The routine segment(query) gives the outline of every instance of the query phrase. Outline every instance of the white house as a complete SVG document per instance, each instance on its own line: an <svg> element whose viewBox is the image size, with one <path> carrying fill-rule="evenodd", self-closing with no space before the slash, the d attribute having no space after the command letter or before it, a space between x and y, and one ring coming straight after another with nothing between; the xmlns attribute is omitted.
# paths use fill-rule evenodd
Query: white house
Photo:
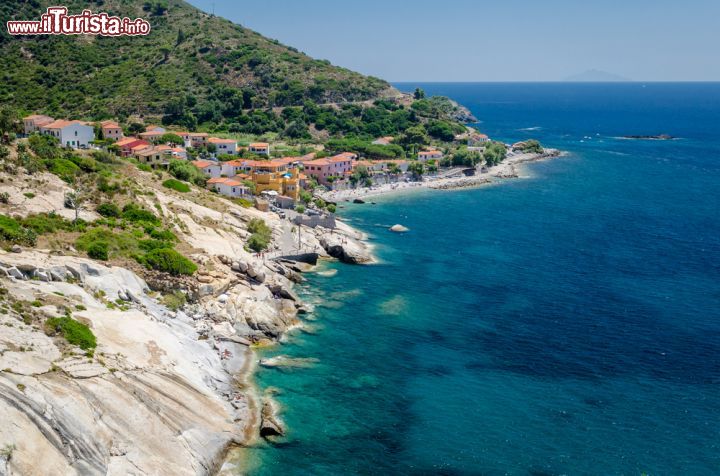
<svg viewBox="0 0 720 476"><path fill-rule="evenodd" d="M31 115L23 118L24 127L24 131L26 135L33 133L38 131L41 126L46 125L55 121L55 119L49 116L43 115Z"/></svg>
<svg viewBox="0 0 720 476"><path fill-rule="evenodd" d="M221 163L211 161L201 160L197 160L192 162L193 165L201 171L207 176L213 178L217 178L221 177L222 173L222 167Z"/></svg>
<svg viewBox="0 0 720 476"><path fill-rule="evenodd" d="M420 151L418 154L418 160L425 162L425 161L432 160L438 160L442 158L444 154L440 151L436 150L431 150L429 151Z"/></svg>
<svg viewBox="0 0 720 476"><path fill-rule="evenodd" d="M213 178L207 181L208 187L223 195L233 197L249 197L252 195L250 189L239 180L235 178L219 177L221 178Z"/></svg>
<svg viewBox="0 0 720 476"><path fill-rule="evenodd" d="M237 141L232 139L224 139L212 137L208 139L208 143L215 145L216 149L216 154L221 155L225 154L234 155L237 153Z"/></svg>
<svg viewBox="0 0 720 476"><path fill-rule="evenodd" d="M270 155L270 145L267 143L252 143L250 144L249 145L249 152L262 155Z"/></svg>
<svg viewBox="0 0 720 476"><path fill-rule="evenodd" d="M484 145L489 142L490 142L490 138L486 134L482 134L478 133L479 134L474 134L469 137L467 143L468 147L479 147Z"/></svg>
<svg viewBox="0 0 720 476"><path fill-rule="evenodd" d="M39 127L40 134L50 135L57 138L62 146L77 148L87 148L91 142L95 139L93 126L81 121L73 120L74 121L57 120Z"/></svg>
<svg viewBox="0 0 720 476"><path fill-rule="evenodd" d="M182 160L187 160L187 157L188 158L186 149L182 147L172 147L171 151L173 158L181 159Z"/></svg>

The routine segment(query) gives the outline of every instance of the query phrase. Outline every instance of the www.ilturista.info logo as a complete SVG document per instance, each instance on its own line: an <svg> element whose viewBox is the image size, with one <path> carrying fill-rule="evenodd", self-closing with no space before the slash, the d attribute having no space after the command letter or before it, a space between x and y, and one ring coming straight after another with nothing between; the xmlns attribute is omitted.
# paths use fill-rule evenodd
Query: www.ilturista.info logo
<svg viewBox="0 0 720 476"><path fill-rule="evenodd" d="M7 21L8 33L12 35L77 35L82 34L108 36L139 35L147 35L150 31L149 21L139 18L132 20L126 17L122 18L104 13L93 14L90 10L84 10L78 15L68 15L67 7L59 6L47 8L47 13L43 14L39 21Z"/></svg>

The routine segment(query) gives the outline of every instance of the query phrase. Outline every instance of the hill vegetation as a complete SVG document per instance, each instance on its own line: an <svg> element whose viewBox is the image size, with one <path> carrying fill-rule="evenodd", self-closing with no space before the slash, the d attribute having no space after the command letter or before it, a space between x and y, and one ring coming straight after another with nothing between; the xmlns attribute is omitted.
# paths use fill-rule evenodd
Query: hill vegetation
<svg viewBox="0 0 720 476"><path fill-rule="evenodd" d="M225 19L204 13L181 0L98 0L94 2L72 0L64 3L71 13L79 13L85 8L122 16L146 18L152 25L151 33L144 37L44 36L12 37L3 28L0 37L0 101L26 112L30 111L88 119L123 118L133 115L192 115L198 123L208 122L237 121L250 109L277 106L301 105L307 100L319 103L338 103L373 99L393 90L387 82L331 65L328 61L318 60ZM0 3L0 17L9 20L37 20L48 6L57 4L44 0L11 0Z"/></svg>

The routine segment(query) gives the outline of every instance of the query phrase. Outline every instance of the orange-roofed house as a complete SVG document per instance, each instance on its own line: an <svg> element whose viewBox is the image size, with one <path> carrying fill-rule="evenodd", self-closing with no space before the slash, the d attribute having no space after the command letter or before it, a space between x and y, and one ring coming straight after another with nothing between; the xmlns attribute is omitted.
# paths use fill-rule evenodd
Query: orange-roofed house
<svg viewBox="0 0 720 476"><path fill-rule="evenodd" d="M120 156L127 157L133 155L133 150L138 147L137 151L141 150L144 148L150 147L150 142L140 139L133 137L128 137L118 140L114 145L120 148Z"/></svg>
<svg viewBox="0 0 720 476"><path fill-rule="evenodd" d="M165 129L158 126L150 125L146 127L146 131L137 135L141 138L153 142L157 142L160 138L160 137L166 133Z"/></svg>
<svg viewBox="0 0 720 476"><path fill-rule="evenodd" d="M171 148L171 153L173 157L178 159L185 160L188 158L186 149L182 147L176 146L175 146Z"/></svg>
<svg viewBox="0 0 720 476"><path fill-rule="evenodd" d="M268 143L260 142L258 143L251 143L248 148L249 152L256 154L265 155L270 156L270 146Z"/></svg>
<svg viewBox="0 0 720 476"><path fill-rule="evenodd" d="M221 163L205 160L197 160L192 162L192 164L205 174L207 177L216 178L221 177L222 173L222 167Z"/></svg>
<svg viewBox="0 0 720 476"><path fill-rule="evenodd" d="M95 139L94 130L93 126L89 125L88 123L76 120L71 121L63 120L56 120L39 127L39 133L56 137L62 146L76 148L88 148L90 143Z"/></svg>
<svg viewBox="0 0 720 476"><path fill-rule="evenodd" d="M34 132L38 132L40 127L47 124L51 123L55 121L55 119L49 116L43 115L31 115L23 118L24 127L24 131L26 135L30 134Z"/></svg>
<svg viewBox="0 0 720 476"><path fill-rule="evenodd" d="M252 194L249 188L238 178L219 177L208 180L207 185L211 190L214 190L220 194L232 197L250 197Z"/></svg>
<svg viewBox="0 0 720 476"><path fill-rule="evenodd" d="M212 137L208 139L208 143L215 145L216 149L216 154L219 155L225 154L229 155L233 155L237 154L238 150L237 145L237 141L232 139L225 139Z"/></svg>
<svg viewBox="0 0 720 476"><path fill-rule="evenodd" d="M188 133L189 145L186 141L186 147L198 148L207 146L208 142L208 133Z"/></svg>
<svg viewBox="0 0 720 476"><path fill-rule="evenodd" d="M255 173L280 173L285 171L289 168L287 162L280 160L271 160L267 161L255 161Z"/></svg>
<svg viewBox="0 0 720 476"><path fill-rule="evenodd" d="M250 174L254 172L257 165L262 163L264 161L259 161L244 159L239 159L235 160L229 161L222 163L222 175L229 177L244 173L245 174Z"/></svg>
<svg viewBox="0 0 720 476"><path fill-rule="evenodd" d="M443 155L442 151L434 150L430 150L428 151L420 151L418 154L418 160L425 162L429 160L437 160L442 159Z"/></svg>
<svg viewBox="0 0 720 476"><path fill-rule="evenodd" d="M102 133L102 137L105 139L109 139L117 141L123 138L123 133L122 129L118 123L114 121L110 120L100 122L100 125Z"/></svg>

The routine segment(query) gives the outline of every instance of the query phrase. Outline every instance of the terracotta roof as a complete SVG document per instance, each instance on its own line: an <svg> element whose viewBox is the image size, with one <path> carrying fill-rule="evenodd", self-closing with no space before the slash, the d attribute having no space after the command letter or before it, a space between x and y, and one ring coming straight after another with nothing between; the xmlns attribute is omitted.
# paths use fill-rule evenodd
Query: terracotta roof
<svg viewBox="0 0 720 476"><path fill-rule="evenodd" d="M213 178L207 181L208 184L222 184L230 186L243 186L245 185L241 182L233 178L221 177L217 178Z"/></svg>
<svg viewBox="0 0 720 476"><path fill-rule="evenodd" d="M332 157L330 160L338 161L341 160L351 160L358 156L357 155L357 154L349 152L343 152Z"/></svg>
<svg viewBox="0 0 720 476"><path fill-rule="evenodd" d="M417 154L420 155L435 155L439 154L442 155L442 152L441 152L437 150L432 150L428 151L421 151Z"/></svg>
<svg viewBox="0 0 720 476"><path fill-rule="evenodd" d="M134 137L126 137L117 141L115 144L116 145L120 147L136 142L140 141L142 140Z"/></svg>
<svg viewBox="0 0 720 476"><path fill-rule="evenodd" d="M252 143L248 145L253 148L268 148L270 144L266 143Z"/></svg>
<svg viewBox="0 0 720 476"><path fill-rule="evenodd" d="M191 137L207 137L208 135L208 133L189 133L188 135Z"/></svg>
<svg viewBox="0 0 720 476"><path fill-rule="evenodd" d="M256 167L280 167L285 166L288 164L287 163L277 160L272 160L268 161L257 161Z"/></svg>
<svg viewBox="0 0 720 476"><path fill-rule="evenodd" d="M173 152L180 153L185 153L186 151L187 150L181 147L175 147L171 149Z"/></svg>
<svg viewBox="0 0 720 476"><path fill-rule="evenodd" d="M212 161L202 160L197 160L192 162L193 165L200 169L208 167L214 165L220 165L217 163Z"/></svg>
<svg viewBox="0 0 720 476"><path fill-rule="evenodd" d="M150 147L149 144L145 143L146 144L142 144L132 147L131 150L132 151L136 152L137 151L143 150Z"/></svg>
<svg viewBox="0 0 720 476"><path fill-rule="evenodd" d="M24 118L22 119L25 120L32 120L35 125L46 124L54 121L55 119L49 116L43 115L31 115Z"/></svg>
<svg viewBox="0 0 720 476"><path fill-rule="evenodd" d="M151 125L146 126L146 132L151 132L155 130L156 129L163 129L162 127L150 124Z"/></svg>
<svg viewBox="0 0 720 476"><path fill-rule="evenodd" d="M224 163L234 166L247 167L255 167L266 163L268 162L263 161L259 161L243 159L238 159L230 161Z"/></svg>
<svg viewBox="0 0 720 476"><path fill-rule="evenodd" d="M157 131L148 131L138 134L143 137L158 136L162 136L164 133L165 132Z"/></svg>
<svg viewBox="0 0 720 476"><path fill-rule="evenodd" d="M285 164L289 164L302 161L304 159L301 157L282 157L284 158L274 159L275 162L280 162Z"/></svg>
<svg viewBox="0 0 720 476"><path fill-rule="evenodd" d="M306 165L321 166L325 166L330 165L331 162L326 159L322 158L320 159L316 159L309 161L305 161L304 160L303 165L308 166Z"/></svg>
<svg viewBox="0 0 720 476"><path fill-rule="evenodd" d="M45 125L44 126L45 128L50 129L60 129L66 127L71 124L71 121L63 120L56 120L52 122Z"/></svg>
<svg viewBox="0 0 720 476"><path fill-rule="evenodd" d="M217 143L236 144L237 142L236 140L230 139L226 139L212 137L208 139L208 142L213 143Z"/></svg>
<svg viewBox="0 0 720 476"><path fill-rule="evenodd" d="M101 121L100 123L102 127L103 128L120 128L119 124L116 122L111 120L107 120L105 121Z"/></svg>

